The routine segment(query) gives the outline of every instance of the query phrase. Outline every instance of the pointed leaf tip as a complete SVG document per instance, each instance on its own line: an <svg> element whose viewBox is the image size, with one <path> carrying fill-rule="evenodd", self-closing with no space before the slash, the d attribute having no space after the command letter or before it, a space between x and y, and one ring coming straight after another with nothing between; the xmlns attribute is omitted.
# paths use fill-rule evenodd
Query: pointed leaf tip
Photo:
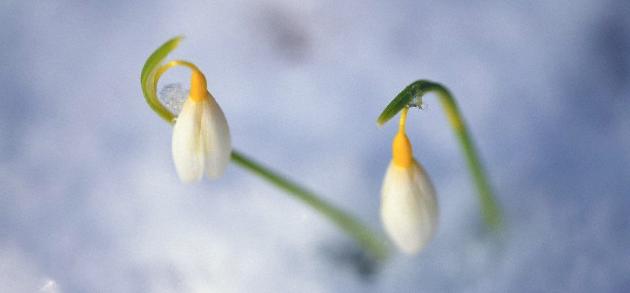
<svg viewBox="0 0 630 293"><path fill-rule="evenodd" d="M164 43L157 49L151 54L145 63L142 70L141 77L142 82L146 81L147 76L148 77L149 73L153 71L169 53L178 47L180 42L184 38L183 34L170 39Z"/></svg>

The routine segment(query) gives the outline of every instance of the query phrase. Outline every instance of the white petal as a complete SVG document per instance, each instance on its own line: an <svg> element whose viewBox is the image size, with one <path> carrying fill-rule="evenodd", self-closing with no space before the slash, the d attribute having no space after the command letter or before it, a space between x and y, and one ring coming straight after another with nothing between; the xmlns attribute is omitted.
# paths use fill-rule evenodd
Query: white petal
<svg viewBox="0 0 630 293"><path fill-rule="evenodd" d="M223 112L213 97L209 94L209 98L204 102L201 123L201 135L203 138L205 162L204 163L206 172L210 178L216 178L222 175L230 160L231 152L231 142L228 124Z"/></svg>
<svg viewBox="0 0 630 293"><path fill-rule="evenodd" d="M408 254L414 254L420 251L429 241L433 235L437 225L438 208L434 189L428 177L422 167L415 161L408 169L396 165L392 162L389 166L385 176L382 188L381 209L381 218L386 232L399 249Z"/></svg>
<svg viewBox="0 0 630 293"><path fill-rule="evenodd" d="M203 141L200 136L201 122L204 107L204 103L194 101L189 98L185 102L181 111L176 120L173 131L172 144L172 154L176 169L178 175L183 182L190 182L197 181L202 178L204 169L205 159L205 154L203 148Z"/></svg>

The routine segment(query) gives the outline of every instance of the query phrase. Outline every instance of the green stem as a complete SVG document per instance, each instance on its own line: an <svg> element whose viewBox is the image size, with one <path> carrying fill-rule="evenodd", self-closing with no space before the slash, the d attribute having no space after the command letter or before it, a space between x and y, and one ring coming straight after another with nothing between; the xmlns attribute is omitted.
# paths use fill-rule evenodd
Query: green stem
<svg viewBox="0 0 630 293"><path fill-rule="evenodd" d="M342 210L323 200L319 197L296 183L286 179L233 149L231 158L236 164L260 177L310 206L325 216L356 240L358 244L378 260L385 260L389 252L385 243L379 236L350 215ZM141 85L146 101L153 111L170 124L175 123L175 115L166 108L157 97L157 86L160 75L160 66L168 55L172 51L178 46L182 38L181 36L170 39L152 53L146 61L141 73Z"/></svg>
<svg viewBox="0 0 630 293"><path fill-rule="evenodd" d="M439 98L445 113L465 154L468 168L474 179L476 185L483 210L484 219L494 229L500 228L501 224L501 214L489 183L483 168L473 141L454 98L447 89L438 84L434 84L436 93Z"/></svg>
<svg viewBox="0 0 630 293"><path fill-rule="evenodd" d="M349 214L327 202L303 187L281 176L249 158L237 151L233 149L231 158L234 163L260 177L299 200L308 205L325 216L345 232L357 241L358 244L378 260L382 261L387 258L388 251L384 241L378 235Z"/></svg>
<svg viewBox="0 0 630 293"><path fill-rule="evenodd" d="M451 126L465 155L468 168L472 175L477 189L484 219L487 224L497 231L502 225L502 218L501 213L483 168L472 138L467 128L462 115L453 96L445 87L439 84L424 80L420 80L413 83L407 87L390 103L379 117L377 122L380 126L390 119L405 106L409 104L417 97L421 97L425 94L431 92L435 92L438 97Z"/></svg>

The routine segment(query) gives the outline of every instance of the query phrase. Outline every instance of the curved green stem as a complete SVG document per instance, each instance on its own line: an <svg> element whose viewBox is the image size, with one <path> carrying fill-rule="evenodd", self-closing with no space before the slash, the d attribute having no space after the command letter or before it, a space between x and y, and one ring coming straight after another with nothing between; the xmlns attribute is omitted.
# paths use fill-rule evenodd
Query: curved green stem
<svg viewBox="0 0 630 293"><path fill-rule="evenodd" d="M377 120L378 126L382 125L394 116L406 106L413 102L415 98L422 97L425 93L433 92L437 95L454 132L465 155L468 168L472 175L477 189L484 219L489 226L496 230L500 228L502 224L502 218L501 213L483 168L474 144L455 100L449 91L443 86L437 83L424 80L419 80L409 85L393 99L381 114Z"/></svg>
<svg viewBox="0 0 630 293"><path fill-rule="evenodd" d="M234 163L264 179L275 186L308 205L325 216L345 232L357 241L358 244L378 260L385 260L388 253L387 247L384 240L379 237L366 226L349 214L322 199L312 192L296 183L285 178L249 158L237 151L233 149L231 158Z"/></svg>
<svg viewBox="0 0 630 293"><path fill-rule="evenodd" d="M297 199L303 202L330 220L355 240L364 249L377 260L383 261L387 258L388 250L384 240L376 233L346 212L325 201L315 194L296 183L281 176L233 149L231 159L234 163L267 181ZM148 58L142 70L141 77L141 85L146 101L154 112L169 123L174 124L176 116L167 109L160 101L157 96L157 85L159 77L164 72L160 68L168 54L177 47L182 37L175 37L162 45ZM192 64L185 61L177 61L183 63Z"/></svg>

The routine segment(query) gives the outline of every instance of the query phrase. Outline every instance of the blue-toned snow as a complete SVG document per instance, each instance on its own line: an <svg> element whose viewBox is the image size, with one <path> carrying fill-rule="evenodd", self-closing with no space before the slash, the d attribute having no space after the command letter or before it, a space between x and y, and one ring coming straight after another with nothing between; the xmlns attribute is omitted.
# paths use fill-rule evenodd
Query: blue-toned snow
<svg viewBox="0 0 630 293"><path fill-rule="evenodd" d="M630 292L630 8L629 1L402 1L189 1L6 1L0 3L0 86L3 90L0 100L0 292L603 292ZM411 82L424 77L445 84L455 94L475 137L505 213L507 228L499 238L484 233L474 190L461 153L434 96L424 98L429 109L411 111L409 130L415 153L431 175L437 190L441 212L439 231L429 247L415 258L397 255L378 268L364 266L348 238L314 212L232 164L222 179L189 186L179 183L170 156L171 126L152 113L140 93L139 74L146 57L161 43L180 33L187 37L172 57L190 59L206 73L209 88L228 117L235 147L296 179L380 230L378 211L380 183L389 159L395 122L378 129L374 120L390 99Z"/></svg>

